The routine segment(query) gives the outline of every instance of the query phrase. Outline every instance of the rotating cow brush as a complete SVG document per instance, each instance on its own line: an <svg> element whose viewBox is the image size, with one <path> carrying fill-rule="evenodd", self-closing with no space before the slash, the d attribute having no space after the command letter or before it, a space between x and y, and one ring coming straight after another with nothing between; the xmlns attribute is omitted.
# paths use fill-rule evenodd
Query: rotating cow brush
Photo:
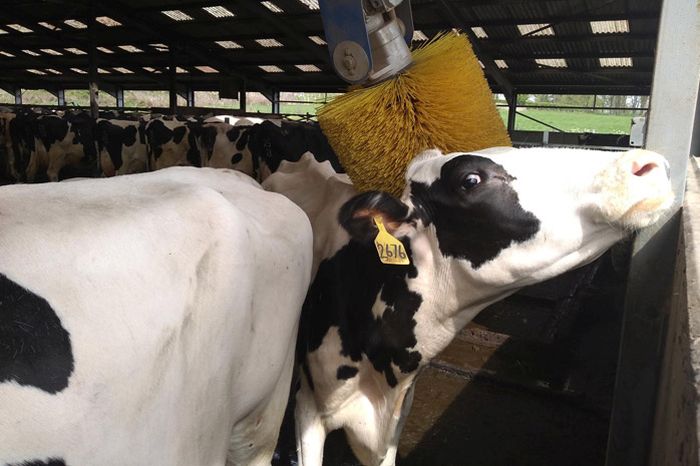
<svg viewBox="0 0 700 466"><path fill-rule="evenodd" d="M322 129L358 191L381 190L400 196L404 180L405 169L415 155L428 148L437 148L446 153L457 151L470 151L495 146L511 146L509 137L492 99L492 95L480 65L467 38L456 32L449 32L439 36L411 53L411 59L406 60L403 53L397 52L403 63L369 63L369 71L352 69L353 73L347 73L350 67L364 66L362 51L358 60L354 48L342 45L349 41L328 40L336 72L349 82L361 82L362 73L371 82L374 75L379 82L366 87L355 87L319 109L318 119ZM383 38L378 42L369 32L369 43L373 46L369 55L389 43L391 51L397 48L395 38L388 42ZM330 29L322 1L322 13L327 36ZM386 59L385 54L378 54L381 61ZM412 32L412 26L400 28Z"/></svg>

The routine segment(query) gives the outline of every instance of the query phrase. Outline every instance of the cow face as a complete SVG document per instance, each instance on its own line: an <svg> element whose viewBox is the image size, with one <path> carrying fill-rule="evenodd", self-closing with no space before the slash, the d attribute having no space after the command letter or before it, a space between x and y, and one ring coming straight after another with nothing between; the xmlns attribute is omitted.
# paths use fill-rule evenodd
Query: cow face
<svg viewBox="0 0 700 466"><path fill-rule="evenodd" d="M238 170L252 176L254 172L253 161L248 144L250 133L250 127L233 126L225 123L217 122L204 123L198 133L198 143L204 165L216 168L228 168Z"/></svg>
<svg viewBox="0 0 700 466"><path fill-rule="evenodd" d="M150 120L146 125L145 133L150 164L153 169L159 169L171 166L186 165L201 166L201 158L196 142L196 134L198 130L198 122L187 122L171 121L164 119Z"/></svg>
<svg viewBox="0 0 700 466"><path fill-rule="evenodd" d="M450 274L462 276L482 291L486 283L503 289L514 289L549 278L594 259L630 230L646 226L656 221L674 200L665 167L669 167L664 158L652 152L635 150L623 154L594 151L551 149L500 149L467 154L460 153L444 156L438 151L428 151L414 160L407 170L407 185L400 201L384 193L365 193L348 202L341 211L340 221L353 237L365 241L377 234L371 220L376 215L382 216L389 230L410 242L415 262L437 261L448 267Z"/></svg>

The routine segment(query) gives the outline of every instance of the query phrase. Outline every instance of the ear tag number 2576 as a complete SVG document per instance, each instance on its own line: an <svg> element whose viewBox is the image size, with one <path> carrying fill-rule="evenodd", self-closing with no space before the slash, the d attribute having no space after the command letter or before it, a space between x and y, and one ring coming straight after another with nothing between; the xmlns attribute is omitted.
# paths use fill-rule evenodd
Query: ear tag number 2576
<svg viewBox="0 0 700 466"><path fill-rule="evenodd" d="M385 264L396 265L409 265L410 261L402 243L387 231L380 216L375 216L373 219L379 231L379 232L374 241L374 243L378 253L380 261Z"/></svg>

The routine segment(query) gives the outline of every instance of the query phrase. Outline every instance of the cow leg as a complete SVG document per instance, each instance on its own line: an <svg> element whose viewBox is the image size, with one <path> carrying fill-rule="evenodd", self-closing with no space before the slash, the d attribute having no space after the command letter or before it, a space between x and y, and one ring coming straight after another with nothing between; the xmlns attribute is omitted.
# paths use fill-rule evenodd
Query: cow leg
<svg viewBox="0 0 700 466"><path fill-rule="evenodd" d="M298 466L322 466L323 458L323 451L326 435L326 431L317 408L314 398L305 376L301 376L301 386L296 396L295 421L297 444Z"/></svg>
<svg viewBox="0 0 700 466"><path fill-rule="evenodd" d="M386 453L380 465L381 466L394 466L395 464L401 434L412 405L415 387L415 381L410 387L405 394L398 417L394 416L391 423L394 430L391 436Z"/></svg>
<svg viewBox="0 0 700 466"><path fill-rule="evenodd" d="M27 182L33 182L35 178L37 170L38 159L38 155L37 150L31 152L28 163L26 169L26 178Z"/></svg>
<svg viewBox="0 0 700 466"><path fill-rule="evenodd" d="M226 466L269 466L274 453L289 396L291 381L294 370L294 347L288 350L288 357L283 371L273 392L266 402L234 426L230 443Z"/></svg>

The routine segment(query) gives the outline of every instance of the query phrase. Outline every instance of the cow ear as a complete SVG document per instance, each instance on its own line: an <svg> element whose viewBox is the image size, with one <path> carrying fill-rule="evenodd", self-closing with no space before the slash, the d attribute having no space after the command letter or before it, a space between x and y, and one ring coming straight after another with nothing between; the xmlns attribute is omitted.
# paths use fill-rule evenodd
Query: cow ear
<svg viewBox="0 0 700 466"><path fill-rule="evenodd" d="M395 236L408 236L416 225L408 217L409 210L407 205L389 194L384 192L373 191L360 194L347 201L341 208L339 214L339 223L347 230L351 237L360 242L371 242L378 233L378 229L374 221L374 217L379 216L389 233Z"/></svg>

